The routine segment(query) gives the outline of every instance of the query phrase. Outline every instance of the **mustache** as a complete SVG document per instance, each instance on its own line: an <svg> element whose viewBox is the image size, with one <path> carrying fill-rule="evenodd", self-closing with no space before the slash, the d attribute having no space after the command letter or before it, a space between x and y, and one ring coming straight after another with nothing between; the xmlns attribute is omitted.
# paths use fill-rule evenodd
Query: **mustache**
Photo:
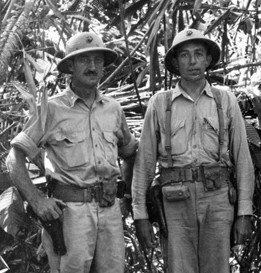
<svg viewBox="0 0 261 273"><path fill-rule="evenodd" d="M88 70L88 71L85 72L84 75L89 76L96 76L99 74L97 72Z"/></svg>

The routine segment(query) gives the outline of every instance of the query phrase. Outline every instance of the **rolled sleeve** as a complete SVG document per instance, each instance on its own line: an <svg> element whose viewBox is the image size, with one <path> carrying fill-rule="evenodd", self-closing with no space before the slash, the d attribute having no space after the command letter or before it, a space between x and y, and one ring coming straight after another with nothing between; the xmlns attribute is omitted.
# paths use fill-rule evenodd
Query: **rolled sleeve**
<svg viewBox="0 0 261 273"><path fill-rule="evenodd" d="M119 123L120 125L116 133L116 135L118 139L118 155L123 159L124 159L133 155L136 151L138 147L138 141L131 133L127 123L125 115L122 109L120 107Z"/></svg>
<svg viewBox="0 0 261 273"><path fill-rule="evenodd" d="M11 146L22 150L28 157L28 158L33 159L39 154L40 150L40 149L28 135L24 132L20 132L11 142Z"/></svg>

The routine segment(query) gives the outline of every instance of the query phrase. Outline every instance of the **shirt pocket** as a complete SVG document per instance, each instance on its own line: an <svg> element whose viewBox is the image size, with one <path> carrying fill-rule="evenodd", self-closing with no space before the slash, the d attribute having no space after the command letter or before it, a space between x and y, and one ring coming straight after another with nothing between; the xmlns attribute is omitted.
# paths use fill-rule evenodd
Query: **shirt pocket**
<svg viewBox="0 0 261 273"><path fill-rule="evenodd" d="M217 117L203 117L201 121L201 134L202 146L205 151L218 152L219 144L219 122Z"/></svg>
<svg viewBox="0 0 261 273"><path fill-rule="evenodd" d="M171 140L172 154L175 155L180 155L186 152L188 147L188 138L185 125L186 124L185 120L177 120L174 124L173 129L171 133Z"/></svg>
<svg viewBox="0 0 261 273"><path fill-rule="evenodd" d="M105 157L108 162L112 165L115 166L117 162L117 156L118 152L117 141L116 135L112 132L106 131L104 131L102 135L103 135L103 142Z"/></svg>
<svg viewBox="0 0 261 273"><path fill-rule="evenodd" d="M70 131L64 132L66 131L62 131L55 134L56 149L56 153L59 158L60 156L60 159L65 169L72 168L76 168L82 166L86 164L88 159L88 153L86 143L86 133L83 131Z"/></svg>

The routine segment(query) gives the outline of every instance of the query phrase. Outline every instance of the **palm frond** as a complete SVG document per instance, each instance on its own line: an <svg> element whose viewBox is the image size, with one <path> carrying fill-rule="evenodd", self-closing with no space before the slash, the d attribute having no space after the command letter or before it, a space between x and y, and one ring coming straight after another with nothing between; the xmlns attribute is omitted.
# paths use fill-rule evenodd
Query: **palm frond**
<svg viewBox="0 0 261 273"><path fill-rule="evenodd" d="M8 23L3 31L0 36L0 86L5 80L8 72L8 68L12 58L17 51L22 47L22 43L21 42L23 38L27 31L28 23L28 18L26 18L25 14L22 10L22 12L17 11L15 15L9 20L8 19Z"/></svg>

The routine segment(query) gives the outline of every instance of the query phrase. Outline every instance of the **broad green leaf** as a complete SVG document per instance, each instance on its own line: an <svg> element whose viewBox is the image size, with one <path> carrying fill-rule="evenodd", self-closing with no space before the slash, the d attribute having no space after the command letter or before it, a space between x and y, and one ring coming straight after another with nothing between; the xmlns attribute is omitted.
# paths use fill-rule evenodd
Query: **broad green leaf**
<svg viewBox="0 0 261 273"><path fill-rule="evenodd" d="M37 115L36 107L36 103L35 96L27 91L25 87L19 82L11 82L11 86L12 84L20 93L23 98L27 103L29 107L29 115Z"/></svg>
<svg viewBox="0 0 261 273"><path fill-rule="evenodd" d="M147 44L146 49L146 55L148 55L148 51L149 47L155 36L156 35L157 35L162 18L170 1L168 0L165 1L162 1L161 5L158 6L162 8L161 9L160 12L156 19L154 24L152 25L153 27L150 34ZM177 0L175 0L176 3Z"/></svg>
<svg viewBox="0 0 261 273"><path fill-rule="evenodd" d="M28 53L24 52L24 53L26 57L26 58L30 63L39 73L43 73L44 71L45 70L41 68L38 64Z"/></svg>
<svg viewBox="0 0 261 273"><path fill-rule="evenodd" d="M28 60L28 54L24 51L23 50L23 54L24 72L25 76L28 87L29 92L35 97L36 97L36 86L34 80L34 79L31 68L30 68Z"/></svg>

